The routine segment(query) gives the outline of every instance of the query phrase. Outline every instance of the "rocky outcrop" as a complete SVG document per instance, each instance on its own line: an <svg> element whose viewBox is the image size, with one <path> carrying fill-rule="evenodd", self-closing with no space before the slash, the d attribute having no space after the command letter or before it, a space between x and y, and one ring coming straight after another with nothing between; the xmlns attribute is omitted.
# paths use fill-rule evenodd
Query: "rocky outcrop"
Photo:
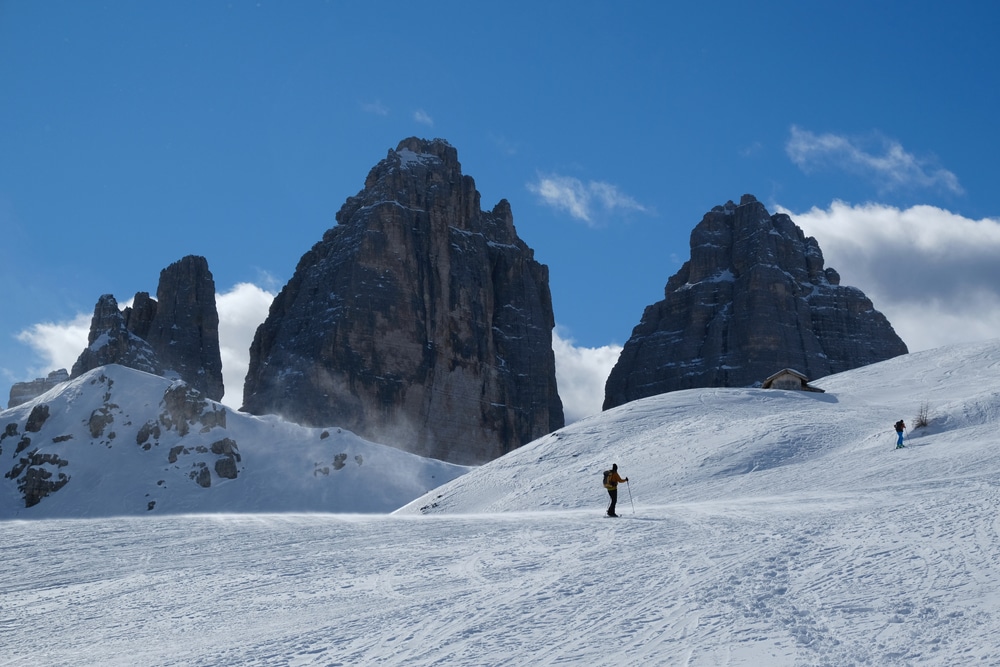
<svg viewBox="0 0 1000 667"><path fill-rule="evenodd" d="M167 430L173 429L182 436L186 436L192 426L197 426L201 432L207 432L213 428L226 426L226 413L225 409L209 401L198 391L184 383L175 383L163 394L163 403L164 409L159 417L159 422Z"/></svg>
<svg viewBox="0 0 1000 667"><path fill-rule="evenodd" d="M633 400L675 390L699 387L753 386L783 368L793 368L813 380L907 353L907 348L886 319L859 289L841 285L839 273L826 267L817 240L804 234L786 214L771 215L752 195L745 195L738 206L731 201L708 212L691 233L691 257L667 283L663 300L647 307L606 382L605 410Z"/></svg>
<svg viewBox="0 0 1000 667"><path fill-rule="evenodd" d="M26 433L22 435L14 450L13 466L4 473L4 478L14 481L26 507L31 507L39 503L42 499L64 487L71 478L60 470L69 463L54 453L40 453L38 447L22 455L33 443L27 433L39 433L50 415L50 407L45 404L38 404L32 409L25 424ZM6 425L0 436L0 456L3 452L2 442L7 438L17 438L19 434L18 423L12 422Z"/></svg>
<svg viewBox="0 0 1000 667"><path fill-rule="evenodd" d="M480 210L480 196L471 177L462 175L456 150L445 141L410 138L402 142L368 174L363 191L348 199L336 216L338 223L301 259L291 280L279 293L253 341L242 409L255 414L276 414L305 425L339 425L368 438L426 456L467 464L485 462L564 425L562 407L557 391L551 333L554 325L547 269L517 235L508 203L503 199L490 212Z"/></svg>
<svg viewBox="0 0 1000 667"><path fill-rule="evenodd" d="M54 454L42 453L35 449L20 459L4 476L10 479L16 481L18 490L24 498L24 507L29 508L37 504L44 498L64 487L69 482L70 476L58 470L68 465L68 461ZM56 473L51 469L56 467Z"/></svg>
<svg viewBox="0 0 1000 667"><path fill-rule="evenodd" d="M37 433L42 427L48 419L50 415L50 410L47 404L42 403L34 406L29 416L25 425L25 431L30 432Z"/></svg>
<svg viewBox="0 0 1000 667"><path fill-rule="evenodd" d="M117 364L158 375L162 374L163 368L151 346L141 338L129 332L123 315L113 295L105 294L100 297L96 305L88 337L88 346L81 354L72 367L71 378L76 378L90 370L109 364Z"/></svg>
<svg viewBox="0 0 1000 667"><path fill-rule="evenodd" d="M77 377L94 368L113 363L158 375L177 376L212 400L220 400L224 392L214 280L204 257L188 256L161 271L156 301L145 292L135 294L132 306L120 311L113 295L103 295L96 305L88 339L88 346L73 366L71 377Z"/></svg>
<svg viewBox="0 0 1000 667"><path fill-rule="evenodd" d="M69 372L65 369L59 369L49 373L46 378L38 378L32 381L14 383L10 390L8 407L12 408L25 403L39 396L65 381L69 379Z"/></svg>

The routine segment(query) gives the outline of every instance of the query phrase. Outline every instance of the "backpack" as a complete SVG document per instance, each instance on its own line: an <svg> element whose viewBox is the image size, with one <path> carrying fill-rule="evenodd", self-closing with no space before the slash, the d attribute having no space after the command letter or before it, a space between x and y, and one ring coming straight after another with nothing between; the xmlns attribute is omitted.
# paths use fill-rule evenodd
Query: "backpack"
<svg viewBox="0 0 1000 667"><path fill-rule="evenodd" d="M901 420L897 422L896 421L895 428L896 432L900 432L904 429L903 424L905 423Z"/></svg>
<svg viewBox="0 0 1000 667"><path fill-rule="evenodd" d="M612 470L605 470L603 473L603 484L605 488L609 488L610 484L609 480Z"/></svg>

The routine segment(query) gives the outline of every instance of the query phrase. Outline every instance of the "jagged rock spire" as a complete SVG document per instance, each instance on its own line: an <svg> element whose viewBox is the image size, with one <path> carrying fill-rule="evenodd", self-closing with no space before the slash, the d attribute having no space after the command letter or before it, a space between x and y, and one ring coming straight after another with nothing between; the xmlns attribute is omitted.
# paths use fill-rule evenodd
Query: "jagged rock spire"
<svg viewBox="0 0 1000 667"><path fill-rule="evenodd" d="M731 201L708 212L690 235L691 257L667 283L663 300L647 307L607 380L604 409L663 392L698 387L753 386L783 368L794 368L811 379L856 368L906 353L908 348L860 289L840 285L839 273L826 267L817 240L804 234L786 214L771 215L752 195L744 195L738 206Z"/></svg>
<svg viewBox="0 0 1000 667"><path fill-rule="evenodd" d="M105 294L100 297L96 305L88 337L88 347L83 351L74 364L70 374L73 379L92 369L109 364L117 364L158 375L162 373L163 369L152 347L145 341L127 330L125 319L113 295Z"/></svg>
<svg viewBox="0 0 1000 667"><path fill-rule="evenodd" d="M72 368L71 377L75 378L96 367L114 363L158 375L177 376L212 400L220 400L224 393L214 280L204 257L187 256L169 266L161 272L156 301L145 292L137 293L130 308L120 310L113 294L100 296L92 318L87 347Z"/></svg>
<svg viewBox="0 0 1000 667"><path fill-rule="evenodd" d="M546 267L534 260L533 253L516 234L509 204L503 199L491 212L480 211L480 196L471 177L462 175L456 149L445 141L410 138L403 141L369 172L364 189L347 200L336 216L338 223L301 259L292 278L280 292L255 337L244 392L244 410L257 414L274 413L307 425L340 425L371 439L420 454L459 463L482 463L564 425L556 384L551 334L554 324Z"/></svg>
<svg viewBox="0 0 1000 667"><path fill-rule="evenodd" d="M167 370L174 371L179 377L211 399L220 401L224 392L215 283L206 259L200 256L187 256L161 270L157 291L156 305L146 338ZM148 308L148 296L143 301L138 294L134 302Z"/></svg>

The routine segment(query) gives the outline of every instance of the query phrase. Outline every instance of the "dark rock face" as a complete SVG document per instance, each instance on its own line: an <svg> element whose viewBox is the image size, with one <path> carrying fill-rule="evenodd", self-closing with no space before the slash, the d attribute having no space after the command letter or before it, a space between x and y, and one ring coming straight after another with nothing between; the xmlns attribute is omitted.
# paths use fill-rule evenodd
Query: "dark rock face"
<svg viewBox="0 0 1000 667"><path fill-rule="evenodd" d="M18 442L14 452L16 459L13 466L4 473L4 478L14 480L27 508L38 504L42 499L64 487L69 481L70 477L60 470L69 463L56 454L40 453L37 447L23 456L19 456L31 446L31 438L25 433ZM50 407L44 403L34 406L25 423L25 431L35 433L41 430L50 413ZM18 424L13 422L7 424L0 436L0 444L7 438L16 438L19 434ZM0 455L4 451L0 445Z"/></svg>
<svg viewBox="0 0 1000 667"><path fill-rule="evenodd" d="M132 306L124 308L123 315L128 331L142 339L147 340L157 312L157 301L151 298L148 292L137 292L134 297Z"/></svg>
<svg viewBox="0 0 1000 667"><path fill-rule="evenodd" d="M110 294L101 296L95 309L88 340L89 344L73 366L71 377L75 378L92 369L113 363L158 375L176 375L212 400L220 400L224 392L214 281L204 257L188 256L161 271L156 300L151 299L148 293L140 292L135 295L132 307L120 311L114 297Z"/></svg>
<svg viewBox="0 0 1000 667"><path fill-rule="evenodd" d="M71 378L76 378L90 370L109 364L118 364L160 376L164 371L151 346L145 341L127 330L125 320L113 295L105 294L100 297L95 307L88 338L88 347L83 351L74 364L71 373Z"/></svg>
<svg viewBox="0 0 1000 667"><path fill-rule="evenodd" d="M25 425L25 431L36 433L39 431L50 416L50 410L48 404L37 404L32 410Z"/></svg>
<svg viewBox="0 0 1000 667"><path fill-rule="evenodd" d="M137 330L148 316L145 311L153 310L146 338L166 370L173 371L183 380L212 400L220 400L224 392L219 335L219 320L216 304L214 279L203 256L187 256L161 271L155 307L150 308L148 295L143 299L137 293L133 308Z"/></svg>
<svg viewBox="0 0 1000 667"><path fill-rule="evenodd" d="M815 238L805 236L786 214L771 215L754 197L745 194L738 206L731 201L708 212L691 233L691 259L667 282L664 300L647 307L607 381L604 409L665 392L696 387L731 387L755 385L782 368L794 368L811 379L856 368L907 353L907 347L860 289L840 285L840 276L831 268L824 268L824 258Z"/></svg>
<svg viewBox="0 0 1000 667"><path fill-rule="evenodd" d="M427 456L464 464L484 463L565 424L556 384L551 334L554 324L547 268L534 260L533 252L517 237L509 205L504 199L490 212L482 211L473 178L462 175L456 150L445 141L404 140L368 174L363 191L346 202L336 216L338 223L301 259L293 277L273 302L268 318L256 331L244 393L244 410L256 414L274 413L306 425L339 425L371 439Z"/></svg>
<svg viewBox="0 0 1000 667"><path fill-rule="evenodd" d="M18 490L23 496L26 508L36 505L44 498L60 489L69 482L70 477L62 472L53 473L52 468L59 469L68 465L67 461L54 454L40 453L35 449L17 462L11 470L6 473L5 477L16 481Z"/></svg>

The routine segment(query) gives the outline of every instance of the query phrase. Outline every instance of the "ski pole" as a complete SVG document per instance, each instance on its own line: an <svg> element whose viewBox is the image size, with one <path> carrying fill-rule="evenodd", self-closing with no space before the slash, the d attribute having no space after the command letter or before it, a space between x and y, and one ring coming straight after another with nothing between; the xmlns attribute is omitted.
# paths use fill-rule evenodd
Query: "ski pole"
<svg viewBox="0 0 1000 667"><path fill-rule="evenodd" d="M631 496L630 486L628 481L626 481L626 486L629 492L630 502L630 503L632 507L633 515L635 514L634 503L632 500L632 494Z"/></svg>

